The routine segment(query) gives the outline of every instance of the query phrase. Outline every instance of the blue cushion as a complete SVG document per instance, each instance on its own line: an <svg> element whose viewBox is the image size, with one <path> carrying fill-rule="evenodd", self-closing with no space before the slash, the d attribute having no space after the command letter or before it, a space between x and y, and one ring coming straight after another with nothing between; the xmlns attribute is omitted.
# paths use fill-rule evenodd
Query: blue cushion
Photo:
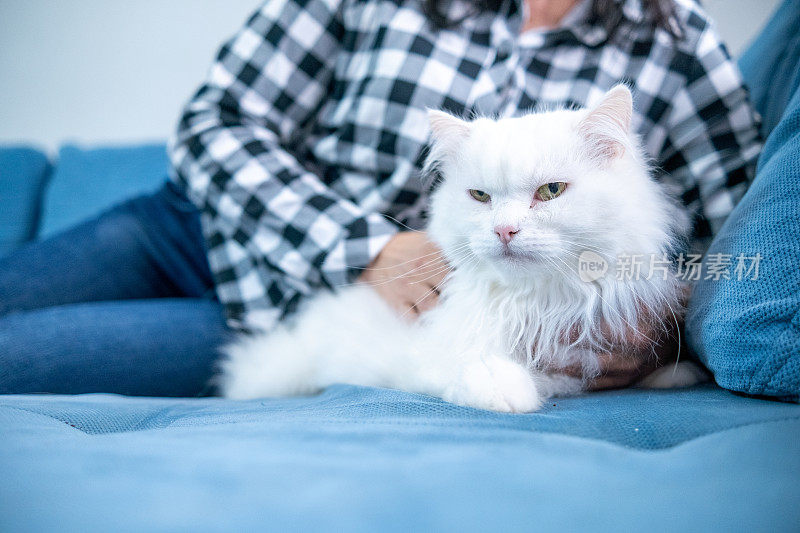
<svg viewBox="0 0 800 533"><path fill-rule="evenodd" d="M109 395L0 397L0 531L310 531L665 531L795 531L800 519L800 406L740 397L713 386L667 391L613 391L551 401L541 412L527 415L498 414L455 406L430 397L380 389L334 386L317 397L255 401L131 398Z"/></svg>
<svg viewBox="0 0 800 533"><path fill-rule="evenodd" d="M57 165L46 193L40 237L48 237L133 196L154 190L166 179L168 171L168 160L164 144L153 144L128 147L111 147L86 149L75 146L66 146L61 148Z"/></svg>
<svg viewBox="0 0 800 533"><path fill-rule="evenodd" d="M779 122L790 100L800 84L800 17L800 0L785 0L767 24L762 32L745 52L739 62L742 73L750 89L750 94L754 105L762 116L762 132L767 136Z"/></svg>
<svg viewBox="0 0 800 533"><path fill-rule="evenodd" d="M27 147L1 147L0 152L0 202L3 206L0 210L0 256L4 255L28 240L32 239L35 234L42 192L50 168L47 157L40 151Z"/></svg>
<svg viewBox="0 0 800 533"><path fill-rule="evenodd" d="M800 88L795 93L783 118L769 137L759 161L756 179L711 245L705 261L717 254L730 255L736 265L738 253L749 257L762 256L757 277L753 271L741 279L732 273L730 280L704 280L697 283L690 303L686 324L688 340L701 359L714 374L717 383L726 388L751 394L800 397ZM757 262L747 260L747 268Z"/></svg>

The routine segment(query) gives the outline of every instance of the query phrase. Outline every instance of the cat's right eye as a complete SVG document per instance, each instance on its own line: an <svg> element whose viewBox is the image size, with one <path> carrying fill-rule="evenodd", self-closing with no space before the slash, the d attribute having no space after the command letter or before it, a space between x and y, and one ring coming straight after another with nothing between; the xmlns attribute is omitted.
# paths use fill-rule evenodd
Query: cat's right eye
<svg viewBox="0 0 800 533"><path fill-rule="evenodd" d="M552 182L543 185L537 189L536 198L541 201L547 201L555 199L563 193L567 186L567 182Z"/></svg>
<svg viewBox="0 0 800 533"><path fill-rule="evenodd" d="M471 196L476 200L483 203L489 202L491 198L489 194L483 191L475 189L469 189L468 191Z"/></svg>

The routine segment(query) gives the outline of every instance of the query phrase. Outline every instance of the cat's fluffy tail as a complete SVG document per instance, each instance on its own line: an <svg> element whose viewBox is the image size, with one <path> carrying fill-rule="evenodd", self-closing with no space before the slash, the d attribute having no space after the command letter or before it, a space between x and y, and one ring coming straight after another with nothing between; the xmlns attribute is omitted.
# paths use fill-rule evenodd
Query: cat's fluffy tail
<svg viewBox="0 0 800 533"><path fill-rule="evenodd" d="M315 360L303 344L301 339L283 327L267 335L263 334L243 338L221 349L225 356L220 364L221 373L216 380L216 384L222 396L233 399L244 399L301 395L315 393L318 388L315 382Z"/></svg>
<svg viewBox="0 0 800 533"><path fill-rule="evenodd" d="M216 382L220 392L224 397L240 399L302 395L312 394L334 383L405 388L415 383L412 378L417 375L418 363L409 349L410 326L405 324L374 290L367 286L357 285L340 290L337 294L320 294L298 313L295 319L269 333L241 338L222 350L225 356L220 366L221 372Z"/></svg>

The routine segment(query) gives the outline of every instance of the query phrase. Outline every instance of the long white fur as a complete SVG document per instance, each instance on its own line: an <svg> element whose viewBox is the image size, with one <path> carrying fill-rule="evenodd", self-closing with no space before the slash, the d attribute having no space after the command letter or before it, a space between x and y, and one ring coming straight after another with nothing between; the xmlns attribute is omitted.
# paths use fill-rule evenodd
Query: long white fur
<svg viewBox="0 0 800 533"><path fill-rule="evenodd" d="M686 218L652 179L636 138L631 133L632 100L628 88L617 85L589 110L560 110L497 120L480 118L469 123L439 111L430 111L432 143L427 169L437 169L444 179L432 197L429 236L441 247L452 268L437 306L415 323L400 318L369 286L358 285L316 297L291 322L268 334L245 338L226 348L218 383L224 396L241 399L313 393L333 383L388 387L434 395L463 405L509 412L535 411L549 396L580 392L584 382L552 371L570 365L581 364L587 377L597 372L597 353L610 343L623 341L648 313L672 321L680 312L680 284L673 276L649 275L649 257L666 255L686 227ZM603 257L610 273L594 282L582 282L577 271L579 253L589 250ZM643 255L640 278L620 281L615 274L619 256ZM533 201L538 186L558 180L569 183L563 195L549 202ZM509 246L514 256L507 257L493 229L502 224L520 228ZM466 192L475 188L491 194L491 202L479 203ZM670 378L664 373L651 386L671 386ZM692 384L683 370L673 384Z"/></svg>

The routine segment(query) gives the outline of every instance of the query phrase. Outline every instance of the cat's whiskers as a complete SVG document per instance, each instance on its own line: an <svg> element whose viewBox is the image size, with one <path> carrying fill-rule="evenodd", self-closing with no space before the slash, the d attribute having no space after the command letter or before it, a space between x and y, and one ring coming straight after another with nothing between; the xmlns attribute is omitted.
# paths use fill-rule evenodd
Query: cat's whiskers
<svg viewBox="0 0 800 533"><path fill-rule="evenodd" d="M416 280L409 283L421 283L431 278L431 277L435 277L439 274L444 271L452 271L455 267L449 263L445 263L438 268L435 268L434 271L429 271L420 275L427 275L425 279ZM468 258L468 256L464 256L462 257L454 257L454 259L459 260L463 260Z"/></svg>
<svg viewBox="0 0 800 533"><path fill-rule="evenodd" d="M418 308L416 307L429 296L434 293L438 293L439 289L444 282L444 280L441 282L431 287L431 289L427 291L424 295L413 303L406 311L401 314L401 318L405 318L408 313L413 310Z"/></svg>
<svg viewBox="0 0 800 533"><path fill-rule="evenodd" d="M442 281L437 284L433 285L423 296L414 302L410 308L400 315L403 319L411 310L416 309L417 305L423 301L429 296L433 293L439 293L442 286L446 283L447 279L447 275L453 271L455 267L448 266L442 271L446 272L445 277ZM475 262L474 256L470 257L469 256L465 258ZM469 261L463 265L465 266L469 265ZM417 283L416 281L411 283Z"/></svg>
<svg viewBox="0 0 800 533"><path fill-rule="evenodd" d="M603 256L607 253L598 247L584 243L585 242L573 241L563 237L559 237L559 240L564 243L580 249L583 251L591 251L596 253L599 255ZM563 250L566 252L570 252L572 250Z"/></svg>
<svg viewBox="0 0 800 533"><path fill-rule="evenodd" d="M426 278L409 282L412 284L423 283L432 278L440 276L444 272L449 273L456 269L454 265L447 263L441 267L433 273L428 272L425 274L429 274ZM476 260L468 254L465 254L461 257L455 257L453 258L460 261L469 260ZM462 268L469 264L469 262L460 264Z"/></svg>
<svg viewBox="0 0 800 533"><path fill-rule="evenodd" d="M410 259L400 263L389 266L375 268L369 267L356 267L358 266L348 267L357 270L368 270L377 271L393 269L419 260L428 257L441 255L441 251L437 251L439 250ZM432 260L435 261L439 258Z"/></svg>
<svg viewBox="0 0 800 533"><path fill-rule="evenodd" d="M375 287L391 283L403 278L414 275L419 276L431 275L430 273L441 268L441 258L437 257L414 268L396 276L375 282L366 282L369 285ZM359 285L365 282L356 281L357 282L339 285L340 288ZM406 261L390 267L383 267L387 269L393 269L419 259L414 260ZM460 248L456 248L454 252L462 251ZM439 251L434 254L438 255Z"/></svg>
<svg viewBox="0 0 800 533"><path fill-rule="evenodd" d="M408 272L409 273L435 264L441 262L443 252L437 251L428 254L386 267L372 268L366 267L362 269L367 270L377 271L388 270L393 270L397 268L430 256L437 256L425 262L424 262ZM455 253L461 252L466 245L460 247L456 247L453 251Z"/></svg>
<svg viewBox="0 0 800 533"><path fill-rule="evenodd" d="M414 229L410 227L396 218L390 215L385 213L381 213L381 216L389 220L402 227L407 231L418 233L424 233L426 230L420 230Z"/></svg>

